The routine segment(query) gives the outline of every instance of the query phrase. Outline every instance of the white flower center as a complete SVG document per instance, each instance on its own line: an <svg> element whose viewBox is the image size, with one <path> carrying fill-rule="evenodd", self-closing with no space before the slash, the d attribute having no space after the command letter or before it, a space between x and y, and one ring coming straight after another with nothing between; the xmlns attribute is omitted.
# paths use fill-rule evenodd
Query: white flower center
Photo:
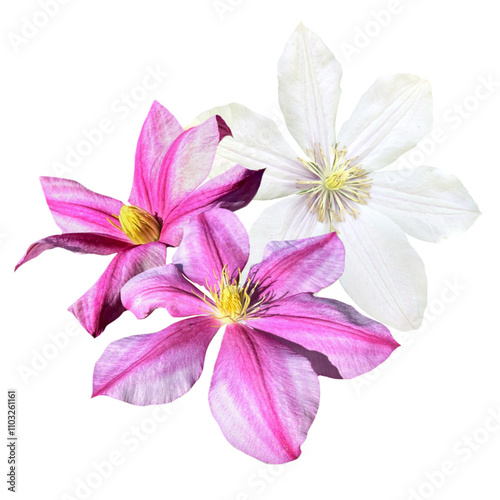
<svg viewBox="0 0 500 500"><path fill-rule="evenodd" d="M356 209L357 204L367 204L366 200L370 197L369 192L371 181L367 176L366 171L358 164L354 164L354 159L346 158L346 149L336 146L331 149L331 163L327 160L320 146L315 148L313 152L307 150L308 160L299 159L303 164L318 179L310 180L301 180L297 182L297 187L301 190L299 194L307 195L309 208L312 213L316 213L319 221L324 222L328 216L332 232L335 222L344 222L346 214L356 217L359 213Z"/></svg>

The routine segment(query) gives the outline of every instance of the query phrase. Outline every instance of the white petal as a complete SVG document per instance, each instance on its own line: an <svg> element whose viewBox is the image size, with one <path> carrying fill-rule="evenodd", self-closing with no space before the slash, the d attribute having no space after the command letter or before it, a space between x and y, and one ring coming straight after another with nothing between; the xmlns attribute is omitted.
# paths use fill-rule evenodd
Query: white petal
<svg viewBox="0 0 500 500"><path fill-rule="evenodd" d="M338 228L339 236L345 247L346 256L344 273L340 281L346 291L357 304L369 314L379 321L403 331L418 328L422 321L427 299L427 284L423 262L408 241L404 233L397 225L384 215L366 206L359 208L360 214L356 219L349 217Z"/></svg>
<svg viewBox="0 0 500 500"><path fill-rule="evenodd" d="M217 160L211 173L217 175L225 171L236 163L250 169L258 170L266 168L260 188L255 199L273 199L289 195L297 192L297 180L311 177L309 171L301 164L293 150L282 136L273 120L251 110L240 104L233 103L227 105L214 108L197 117L196 122L201 121L215 114L220 115L226 122L231 130L233 137L228 136L221 141L217 153Z"/></svg>
<svg viewBox="0 0 500 500"><path fill-rule="evenodd" d="M250 251L249 266L261 261L265 247L270 241L277 241L301 239L326 234L331 232L329 222L319 222L317 216L309 211L307 204L307 197L303 195L294 195L278 202L272 205L263 211L254 223L249 231L250 243Z"/></svg>
<svg viewBox="0 0 500 500"><path fill-rule="evenodd" d="M414 147L423 136L432 128L432 96L429 83L415 75L401 74L379 77L361 98L350 119L343 125L338 138L338 142L341 146L346 147L349 158L358 157L358 161L366 171L370 172L387 166L408 150Z"/></svg>
<svg viewBox="0 0 500 500"><path fill-rule="evenodd" d="M480 214L478 207L466 189L457 177L450 173L430 167L420 167L411 170L376 172L371 175L373 182L371 190L370 208L378 210L397 222L402 229L411 236L427 241L438 242L452 234L464 231L469 228Z"/></svg>
<svg viewBox="0 0 500 500"><path fill-rule="evenodd" d="M304 151L308 149L312 151L315 145L321 145L325 154L329 155L330 149L335 141L335 121L338 104L341 92L340 87L340 82L342 74L341 66L332 53L317 35L300 24L292 34L285 47L278 64L279 94L280 105L291 134Z"/></svg>

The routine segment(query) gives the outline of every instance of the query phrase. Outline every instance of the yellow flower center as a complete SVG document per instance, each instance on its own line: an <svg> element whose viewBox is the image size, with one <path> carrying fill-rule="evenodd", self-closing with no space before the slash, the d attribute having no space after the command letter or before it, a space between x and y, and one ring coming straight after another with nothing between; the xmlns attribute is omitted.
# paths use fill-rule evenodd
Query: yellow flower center
<svg viewBox="0 0 500 500"><path fill-rule="evenodd" d="M298 180L297 185L301 190L298 194L306 194L309 208L312 213L316 213L319 221L323 222L329 218L331 231L335 230L334 223L344 221L346 214L355 217L360 213L355 206L366 204L369 197L369 190L371 186L371 181L367 176L367 172L358 165L353 163L354 159L347 158L345 148L340 149L336 144L331 151L331 162L327 160L320 146L315 148L313 152L308 151L309 160L300 159L303 164L317 179L311 180Z"/></svg>
<svg viewBox="0 0 500 500"><path fill-rule="evenodd" d="M160 237L161 229L161 225L157 218L141 208L135 206L123 205L120 210L119 216L112 214L120 222L119 226L107 218L111 224L121 230L134 243L139 245L157 241Z"/></svg>
<svg viewBox="0 0 500 500"><path fill-rule="evenodd" d="M205 298L206 303L210 305L212 309L211 313L213 317L226 323L234 323L243 321L258 310L263 299L252 305L252 296L258 284L257 282L251 289L251 283L247 280L242 287L238 284L241 280L241 272L239 272L238 277L231 279L226 266L223 267L220 279L215 287L206 286L210 293L214 304L209 303Z"/></svg>
<svg viewBox="0 0 500 500"><path fill-rule="evenodd" d="M243 291L241 295L237 285L232 284L226 286L220 291L217 306L221 317L228 317L232 321L239 319L245 312L248 306L249 296Z"/></svg>
<svg viewBox="0 0 500 500"><path fill-rule="evenodd" d="M340 190L346 183L349 179L349 172L345 170L339 171L334 171L324 180L324 184L325 188L331 191Z"/></svg>

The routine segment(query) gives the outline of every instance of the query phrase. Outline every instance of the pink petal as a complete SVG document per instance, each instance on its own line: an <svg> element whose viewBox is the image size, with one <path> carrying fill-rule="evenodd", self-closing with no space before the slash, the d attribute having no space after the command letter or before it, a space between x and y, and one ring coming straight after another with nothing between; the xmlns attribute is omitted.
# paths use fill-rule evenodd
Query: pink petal
<svg viewBox="0 0 500 500"><path fill-rule="evenodd" d="M344 267L344 246L334 232L329 234L305 239L289 241L273 241L267 244L262 262L252 267L249 273L253 280L259 282L267 295L277 297L305 292L315 293L336 281L342 274Z"/></svg>
<svg viewBox="0 0 500 500"><path fill-rule="evenodd" d="M111 343L96 364L94 373L93 396L106 395L136 405L147 405L168 403L185 394L199 378L202 372L206 351L219 326L214 326L211 318L199 317L182 320L157 333L127 337Z"/></svg>
<svg viewBox="0 0 500 500"><path fill-rule="evenodd" d="M167 220L168 214L207 178L212 167L220 137L225 135L227 127L220 117L213 116L201 124L185 131L174 140L163 159L156 178L151 199L154 204L152 213L157 213L163 220ZM222 133L219 127L223 128Z"/></svg>
<svg viewBox="0 0 500 500"><path fill-rule="evenodd" d="M156 242L138 246L119 252L113 259L99 279L82 297L69 308L81 324L93 337L97 337L104 331L105 327L118 318L125 310L120 299L120 291L127 281L148 269L164 265L166 260L166 245Z"/></svg>
<svg viewBox="0 0 500 500"><path fill-rule="evenodd" d="M307 358L316 374L335 379L340 379L344 378L340 374L337 367L333 365L325 354L313 350L309 350L302 346L278 336L270 334L269 332L261 332L264 334L280 342L289 347L298 354Z"/></svg>
<svg viewBox="0 0 500 500"><path fill-rule="evenodd" d="M234 446L245 453L267 463L283 463L296 459L300 454L300 448L315 417L319 402L319 384L318 379L308 360L280 342L240 324L235 324L227 327L216 363L212 380L209 396L211 410L227 440Z"/></svg>
<svg viewBox="0 0 500 500"><path fill-rule="evenodd" d="M309 350L324 354L338 370L342 378L351 378L372 370L385 360L399 346L385 326L360 314L352 307L331 299L315 297L310 294L299 294L277 301L275 305L261 310L259 318L249 320L248 324L255 328L283 338L300 345Z"/></svg>
<svg viewBox="0 0 500 500"><path fill-rule="evenodd" d="M132 243L110 237L106 235L90 233L65 233L67 234L49 236L32 244L15 268L16 271L22 265L38 256L45 251L55 248L61 248L78 253L106 255L112 254L131 247Z"/></svg>
<svg viewBox="0 0 500 500"><path fill-rule="evenodd" d="M113 215L118 216L123 203L117 200L94 192L86 188L77 182L67 179L52 177L40 177L42 187L49 207L56 223L64 233L92 232L110 236L130 243L128 237L120 230L112 225L109 221L117 222Z"/></svg>
<svg viewBox="0 0 500 500"><path fill-rule="evenodd" d="M183 228L192 216L209 209L217 207L235 211L249 204L259 188L264 170L255 171L249 170L239 165L235 165L228 171L206 182L191 194L170 213L167 223L162 228L161 240L172 246L179 246L183 233Z"/></svg>
<svg viewBox="0 0 500 500"><path fill-rule="evenodd" d="M225 266L230 276L236 276L239 269L242 271L248 259L249 249L248 234L236 215L225 209L214 209L198 215L184 228L184 235L182 241L173 257L172 262L180 267L181 271L192 281L200 285L216 286L222 270Z"/></svg>
<svg viewBox="0 0 500 500"><path fill-rule="evenodd" d="M156 197L156 186L163 158L175 139L184 132L183 128L171 113L158 102L154 101L142 128L139 138L136 151L134 178L132 190L129 201L132 204L140 207L154 214L154 209L158 204Z"/></svg>
<svg viewBox="0 0 500 500"><path fill-rule="evenodd" d="M203 294L185 278L175 265L170 265L150 269L132 278L122 289L121 296L122 302L126 309L132 311L137 318L142 319L147 317L154 310L161 307L167 309L170 315L176 317L193 316L203 314L202 309L209 309L208 305L202 300Z"/></svg>
<svg viewBox="0 0 500 500"><path fill-rule="evenodd" d="M228 136L232 136L232 133L230 128L224 119L219 115L215 115L217 122L219 130L219 143L223 139Z"/></svg>

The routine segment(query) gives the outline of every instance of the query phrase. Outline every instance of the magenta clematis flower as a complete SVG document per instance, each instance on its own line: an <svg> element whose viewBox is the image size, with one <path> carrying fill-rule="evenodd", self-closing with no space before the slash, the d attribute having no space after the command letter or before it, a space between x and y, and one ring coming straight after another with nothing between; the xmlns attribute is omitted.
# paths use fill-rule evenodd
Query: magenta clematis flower
<svg viewBox="0 0 500 500"><path fill-rule="evenodd" d="M268 243L263 261L250 269L246 280L241 276L248 259L249 243L246 231L236 216L226 210L216 209L198 215L185 227L183 239L173 258L174 264L148 270L129 281L122 290L122 303L139 318L146 318L155 308L164 307L174 317L190 316L157 333L127 337L110 344L95 366L93 396L105 395L136 405L165 404L185 394L201 375L207 347L218 330L225 326L225 332L212 379L209 397L211 410L227 440L238 449L266 463L283 463L296 459L317 412L319 401L319 374L335 378L351 378L369 371L384 361L398 345L385 326L360 314L350 306L334 300L313 296L316 292L329 285L341 275L344 265L344 247L335 233L302 240L274 242Z"/></svg>
<svg viewBox="0 0 500 500"><path fill-rule="evenodd" d="M89 333L96 337L125 311L120 299L120 290L129 279L148 269L166 264L166 247L179 245L184 225L194 215L215 206L235 210L249 204L259 187L263 171L255 172L236 165L225 174L216 177L203 184L211 169L219 141L231 132L224 121L217 116L185 131L171 113L155 100L142 128L137 147L133 185L128 205L117 200L91 191L75 181L60 178L42 177L41 181L47 203L57 224L64 234L46 237L32 244L15 269L47 250L58 247L74 252L107 255L117 253L98 281L79 299L69 309Z"/></svg>

